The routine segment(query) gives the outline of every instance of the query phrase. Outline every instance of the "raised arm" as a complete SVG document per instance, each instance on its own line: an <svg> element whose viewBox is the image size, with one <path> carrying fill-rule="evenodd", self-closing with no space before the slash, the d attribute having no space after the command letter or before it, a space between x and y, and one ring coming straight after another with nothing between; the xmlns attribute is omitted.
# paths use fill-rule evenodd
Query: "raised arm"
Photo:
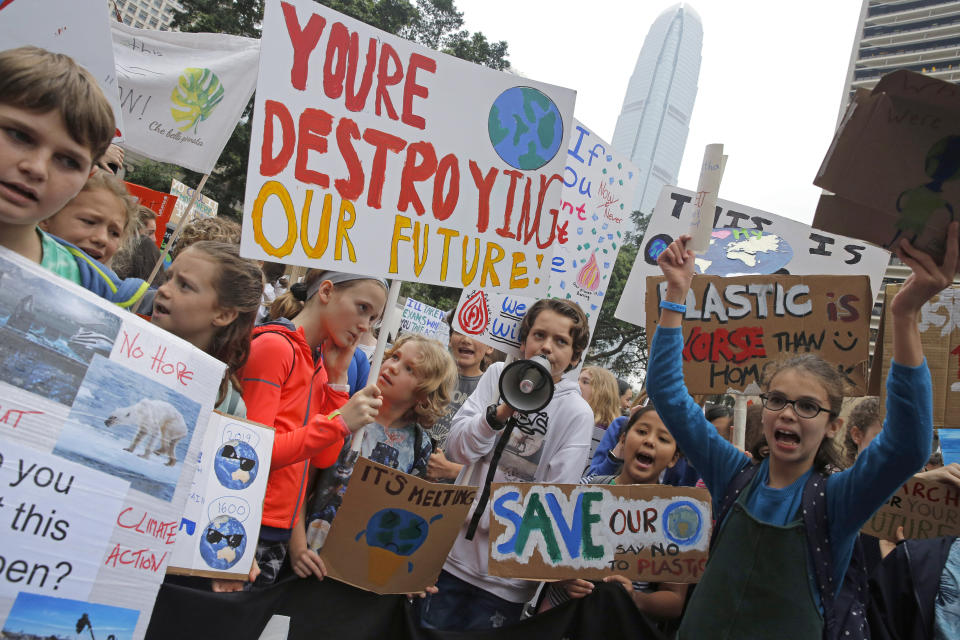
<svg viewBox="0 0 960 640"><path fill-rule="evenodd" d="M669 308L662 308L659 325L652 339L646 382L649 395L661 418L676 440L679 448L699 472L715 501L722 499L730 478L749 461L748 457L723 438L704 417L702 410L691 397L684 382L682 353L683 345L682 325L683 313ZM694 270L694 252L685 248L690 235L682 235L660 254L658 262L667 280L667 287L664 300L675 305L683 305L692 282Z"/></svg>

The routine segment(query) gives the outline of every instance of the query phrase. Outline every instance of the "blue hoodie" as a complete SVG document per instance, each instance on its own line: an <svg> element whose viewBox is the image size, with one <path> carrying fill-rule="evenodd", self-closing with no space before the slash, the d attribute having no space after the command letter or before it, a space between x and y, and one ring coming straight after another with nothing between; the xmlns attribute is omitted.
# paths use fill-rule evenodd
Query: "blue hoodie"
<svg viewBox="0 0 960 640"><path fill-rule="evenodd" d="M138 278L121 279L110 268L95 260L78 247L54 235L46 234L74 256L80 275L80 285L92 292L122 308L134 311L138 309L149 289L148 283ZM146 297L152 300L152 295Z"/></svg>

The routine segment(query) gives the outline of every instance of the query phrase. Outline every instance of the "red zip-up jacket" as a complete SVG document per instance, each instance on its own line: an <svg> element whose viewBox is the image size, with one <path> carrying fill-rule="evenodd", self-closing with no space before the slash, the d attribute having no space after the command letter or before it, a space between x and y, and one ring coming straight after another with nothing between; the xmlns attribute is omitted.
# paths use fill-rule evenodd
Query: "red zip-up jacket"
<svg viewBox="0 0 960 640"><path fill-rule="evenodd" d="M286 319L254 327L249 359L240 372L248 419L274 426L275 432L270 473L264 501L262 523L267 526L289 530L295 525L306 488L310 463L321 469L334 464L349 432L341 416L329 421L326 417L348 401L348 393L331 390L321 357L314 360L313 351L306 342L302 329L297 329Z"/></svg>

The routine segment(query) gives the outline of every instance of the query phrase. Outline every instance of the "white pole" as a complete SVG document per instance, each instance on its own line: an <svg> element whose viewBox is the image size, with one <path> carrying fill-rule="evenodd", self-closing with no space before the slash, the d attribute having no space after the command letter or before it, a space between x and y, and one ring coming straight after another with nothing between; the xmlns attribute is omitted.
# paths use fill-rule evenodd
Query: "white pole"
<svg viewBox="0 0 960 640"><path fill-rule="evenodd" d="M747 396L738 392L735 396L733 428L733 444L742 450L745 450L745 432L747 408Z"/></svg>
<svg viewBox="0 0 960 640"><path fill-rule="evenodd" d="M202 177L189 202L187 207L176 228L165 247L147 280L148 283L152 283L157 274L162 267L163 263L184 227L189 221L194 209L195 204L199 198L202 190L210 174L206 173Z"/></svg>
<svg viewBox="0 0 960 640"><path fill-rule="evenodd" d="M402 282L398 279L394 279L391 283L389 288L385 310L373 358L371 363L370 374L376 379L379 373L385 351L388 334L387 328L391 325L394 316L398 312L396 308ZM363 427L355 433L351 445L351 451L360 451L366 427Z"/></svg>

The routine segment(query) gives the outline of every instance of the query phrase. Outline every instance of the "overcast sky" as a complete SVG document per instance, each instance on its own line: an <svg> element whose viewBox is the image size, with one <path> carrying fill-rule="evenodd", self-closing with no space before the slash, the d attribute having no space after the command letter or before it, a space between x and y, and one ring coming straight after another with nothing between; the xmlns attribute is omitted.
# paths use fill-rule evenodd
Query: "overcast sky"
<svg viewBox="0 0 960 640"><path fill-rule="evenodd" d="M700 0L688 3L701 17L704 35L697 96L679 178L680 187L695 190L705 144L722 142L729 157L719 197L810 223L821 191L811 184L833 135L845 89L844 84L861 5L860 0L811 0L790 4L769 0ZM507 40L511 66L530 78L577 90L576 116L607 141L611 140L628 82L649 27L659 14L676 3L658 0L456 0L470 31L482 31L490 40Z"/></svg>

